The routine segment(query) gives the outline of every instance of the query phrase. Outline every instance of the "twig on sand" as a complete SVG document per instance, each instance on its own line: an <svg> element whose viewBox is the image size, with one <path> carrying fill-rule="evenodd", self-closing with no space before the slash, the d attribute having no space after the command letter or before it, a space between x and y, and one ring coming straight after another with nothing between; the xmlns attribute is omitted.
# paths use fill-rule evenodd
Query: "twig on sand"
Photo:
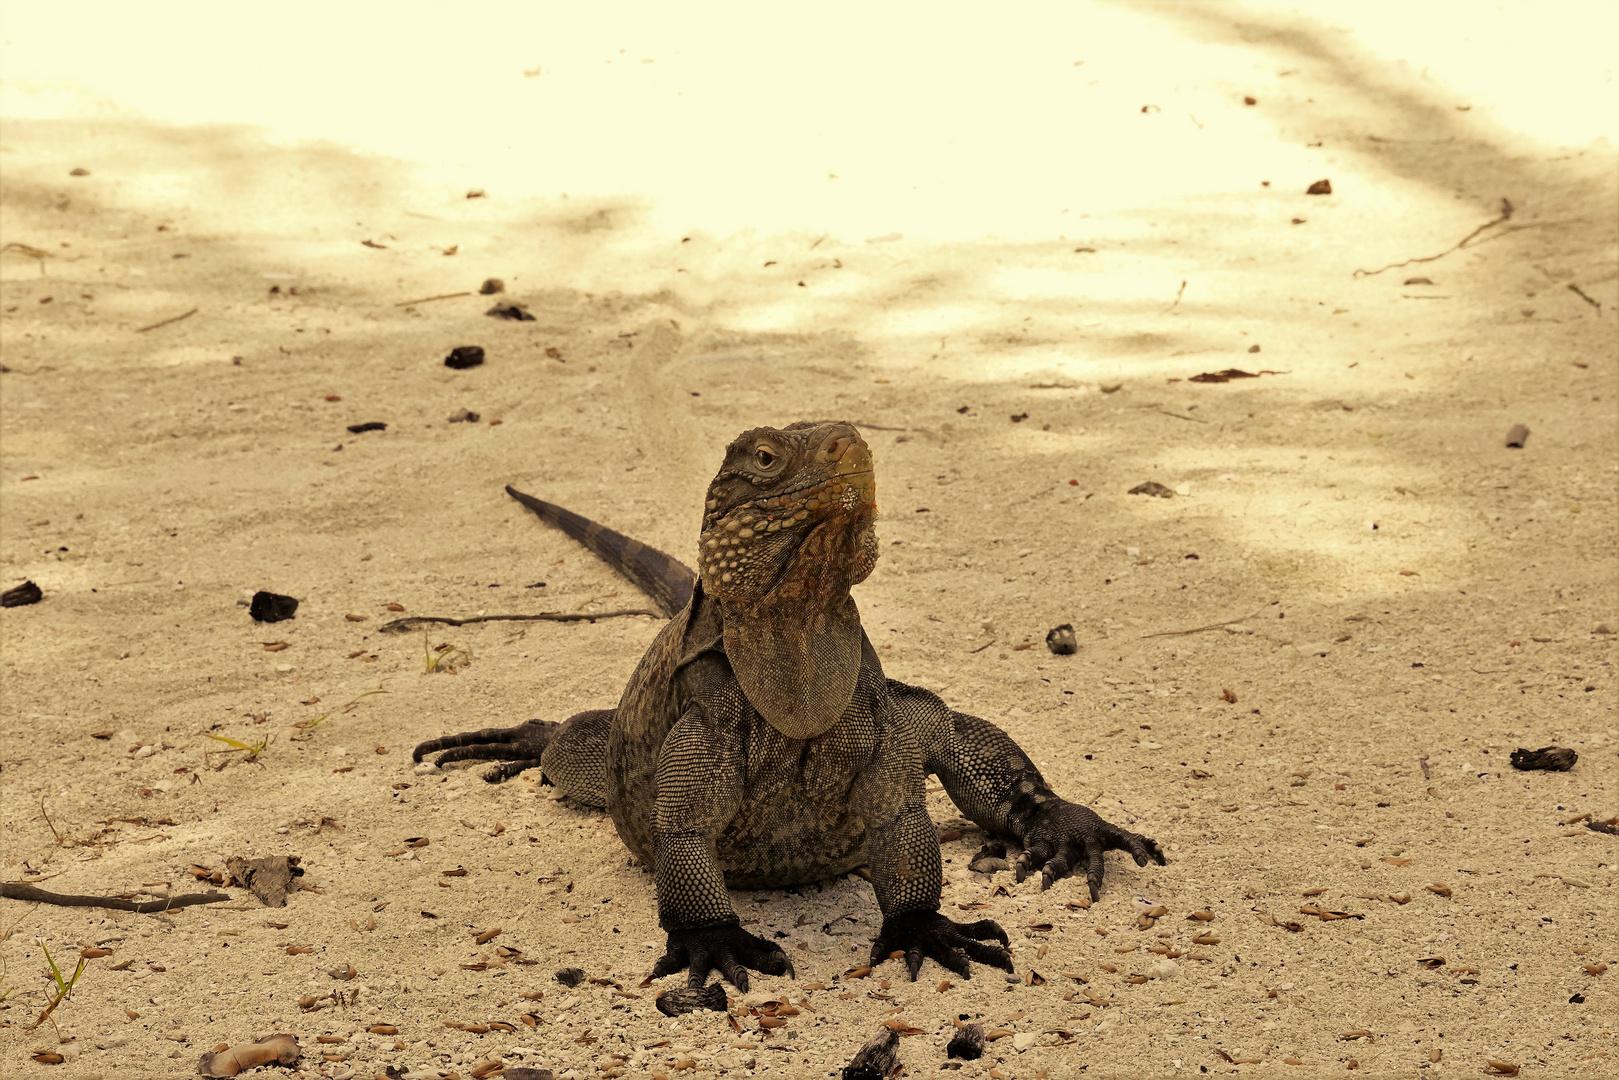
<svg viewBox="0 0 1619 1080"><path fill-rule="evenodd" d="M98 907L141 913L158 912L200 904L221 902L233 899L227 894L213 890L207 893L189 894L153 901L132 901L124 898L54 893L17 882L0 882L0 897L30 902L45 903L59 906Z"/></svg>
<svg viewBox="0 0 1619 1080"><path fill-rule="evenodd" d="M463 297L472 295L472 291L462 291L448 294L444 294L426 297L410 301L397 303L392 306L399 307L407 307L412 305L453 298Z"/></svg>
<svg viewBox="0 0 1619 1080"><path fill-rule="evenodd" d="M1486 230L1510 220L1515 209L1508 199L1501 198L1501 213L1495 218L1478 227L1450 248L1432 256L1410 258L1401 262L1390 264L1375 270L1356 269L1353 273L1352 277L1372 276L1390 269L1405 267L1411 264L1433 262L1465 247Z"/></svg>
<svg viewBox="0 0 1619 1080"><path fill-rule="evenodd" d="M184 320L199 312L201 308L194 308L182 314L138 329L134 333L143 333Z"/></svg>
<svg viewBox="0 0 1619 1080"><path fill-rule="evenodd" d="M1209 421L1187 415L1182 414L1160 409L1158 412L1164 415L1188 421L1202 423L1208 423Z"/></svg>
<svg viewBox="0 0 1619 1080"><path fill-rule="evenodd" d="M52 832L58 847L65 847L66 843L59 831L55 829L54 825L49 817L45 807L45 801L42 796L40 801L42 817Z"/></svg>
<svg viewBox="0 0 1619 1080"><path fill-rule="evenodd" d="M52 253L20 242L9 242L0 247L0 251L14 251L27 257L36 259L41 275L46 277L45 260L54 257Z"/></svg>
<svg viewBox="0 0 1619 1080"><path fill-rule="evenodd" d="M1187 280L1182 280L1174 300L1169 307L1165 309L1165 313L1173 311L1180 303L1187 285Z"/></svg>
<svg viewBox="0 0 1619 1080"><path fill-rule="evenodd" d="M644 609L626 609L594 613L566 613L552 612L518 615L489 615L457 619L445 617L415 616L394 620L379 627L379 633L403 633L429 623L457 626L496 621L545 621L568 622L581 621L594 622L601 619L630 616L665 617L661 612Z"/></svg>
<svg viewBox="0 0 1619 1080"><path fill-rule="evenodd" d="M1143 639L1165 636L1183 636L1213 630L1240 623L1257 617L1265 609L1261 608L1246 616L1193 628L1180 630L1165 631L1142 635Z"/></svg>
<svg viewBox="0 0 1619 1080"><path fill-rule="evenodd" d="M1602 306L1601 303L1589 296L1575 283L1568 283L1567 288L1593 307L1600 311Z"/></svg>

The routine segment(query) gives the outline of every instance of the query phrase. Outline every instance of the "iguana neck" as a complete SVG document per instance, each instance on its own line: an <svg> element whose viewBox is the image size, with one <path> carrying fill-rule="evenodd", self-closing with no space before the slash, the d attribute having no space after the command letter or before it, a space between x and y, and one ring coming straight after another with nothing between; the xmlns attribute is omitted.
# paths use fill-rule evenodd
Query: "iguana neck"
<svg viewBox="0 0 1619 1080"><path fill-rule="evenodd" d="M725 651L745 695L764 719L789 738L809 740L836 725L853 698L861 664L863 635L857 607L849 592L851 585L864 577L876 555L874 529L850 529L846 525L813 530L785 567L774 588L751 604L720 603Z"/></svg>

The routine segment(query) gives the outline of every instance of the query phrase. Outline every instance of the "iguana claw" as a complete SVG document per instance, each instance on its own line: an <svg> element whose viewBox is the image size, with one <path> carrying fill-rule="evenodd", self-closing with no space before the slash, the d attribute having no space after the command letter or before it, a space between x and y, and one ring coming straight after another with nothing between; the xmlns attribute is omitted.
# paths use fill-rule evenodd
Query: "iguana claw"
<svg viewBox="0 0 1619 1080"><path fill-rule="evenodd" d="M1056 800L1047 804L1024 838L1025 849L1015 866L1016 880L1021 883L1036 867L1040 869L1042 891L1084 865L1091 898L1098 901L1103 878L1104 866L1103 854L1107 850L1121 850L1131 855L1138 866L1146 866L1150 860L1166 866L1166 858L1160 846L1155 840L1108 823L1087 807L1062 800Z"/></svg>
<svg viewBox="0 0 1619 1080"><path fill-rule="evenodd" d="M426 755L438 753L435 764L442 766L451 762L465 760L488 760L501 762L484 773L485 779L492 783L503 781L527 769L540 767L542 754L559 727L557 723L532 719L522 724L505 728L489 728L431 739L419 744L413 752L413 760L420 763Z"/></svg>
<svg viewBox="0 0 1619 1080"><path fill-rule="evenodd" d="M749 989L749 968L767 975L786 975L790 978L797 977L793 965L781 949L732 923L698 929L669 931L667 952L655 964L650 977L656 979L688 968L688 987L699 988L704 985L710 970L717 970L741 992Z"/></svg>
<svg viewBox="0 0 1619 1080"><path fill-rule="evenodd" d="M994 920L983 920L969 924L956 923L935 911L913 911L886 918L871 953L871 966L883 963L893 951L902 951L911 982L916 980L924 958L930 957L963 978L971 978L969 958L1010 972L1014 968L1007 948L1009 938ZM984 944L991 939L1000 941L1000 947Z"/></svg>

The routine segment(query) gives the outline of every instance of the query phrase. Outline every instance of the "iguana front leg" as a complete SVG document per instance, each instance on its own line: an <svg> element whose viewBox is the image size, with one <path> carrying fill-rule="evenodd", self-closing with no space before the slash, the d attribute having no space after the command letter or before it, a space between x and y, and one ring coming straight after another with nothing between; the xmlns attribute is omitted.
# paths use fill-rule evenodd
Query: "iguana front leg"
<svg viewBox="0 0 1619 1080"><path fill-rule="evenodd" d="M1038 866L1043 888L1084 867L1092 900L1099 899L1104 872L1104 851L1119 850L1129 853L1140 867L1151 861L1166 865L1165 855L1157 841L1108 823L1087 807L1062 799L1051 789L1027 755L999 728L985 720L951 710L933 693L888 680L890 706L909 720L922 746L928 772L937 775L952 799L965 815L992 834L1013 837L1025 847L1015 870L1020 882Z"/></svg>
<svg viewBox="0 0 1619 1080"><path fill-rule="evenodd" d="M716 840L742 804L744 750L734 728L723 721L724 715L736 711L734 703L723 703L712 718L699 704L690 708L665 739L658 767L654 875L660 924L668 933L668 948L650 973L654 979L688 968L688 986L700 988L715 968L740 991L749 990L748 968L772 975L795 974L782 950L741 928L716 857Z"/></svg>
<svg viewBox="0 0 1619 1080"><path fill-rule="evenodd" d="M1007 935L992 919L961 925L940 914L942 869L938 835L926 810L921 755L912 731L905 725L887 725L870 764L862 770L853 795L867 821L868 858L872 882L884 922L870 954L873 967L901 951L911 980L915 982L924 958L931 958L963 978L970 978L970 959L1012 971ZM998 940L1000 947L985 943Z"/></svg>

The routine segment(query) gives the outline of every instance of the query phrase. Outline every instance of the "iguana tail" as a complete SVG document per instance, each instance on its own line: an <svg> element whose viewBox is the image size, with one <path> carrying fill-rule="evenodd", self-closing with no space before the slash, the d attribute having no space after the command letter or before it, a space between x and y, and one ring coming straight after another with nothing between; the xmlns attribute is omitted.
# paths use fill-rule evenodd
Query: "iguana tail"
<svg viewBox="0 0 1619 1080"><path fill-rule="evenodd" d="M666 616L672 617L689 604L697 577L694 571L669 555L563 508L518 491L509 485L505 489L509 495L530 509L541 519L558 527L590 550L646 593Z"/></svg>

